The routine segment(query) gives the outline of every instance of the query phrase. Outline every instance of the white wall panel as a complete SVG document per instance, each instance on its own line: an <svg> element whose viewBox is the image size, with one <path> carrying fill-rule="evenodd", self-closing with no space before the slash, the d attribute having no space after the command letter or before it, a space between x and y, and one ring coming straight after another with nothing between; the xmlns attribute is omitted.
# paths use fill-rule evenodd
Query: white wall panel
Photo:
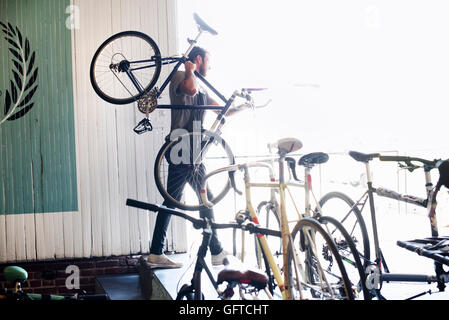
<svg viewBox="0 0 449 320"><path fill-rule="evenodd" d="M89 69L93 54L103 41L115 33L127 30L136 30L146 33L156 41L163 56L179 54L176 41L176 0L72 0L75 27L72 31L72 66L76 153L78 212L0 215L0 262L58 259L148 253L156 215L125 206L127 197L162 204L162 199L154 183L153 167L155 158L169 130L170 111L158 110L149 115L155 131L138 136L131 130L144 117L134 105L117 106L106 103L97 97L90 84ZM173 218L167 241L167 248L176 251L187 251L185 221ZM164 66L159 85L171 69ZM159 103L169 104L167 89Z"/></svg>

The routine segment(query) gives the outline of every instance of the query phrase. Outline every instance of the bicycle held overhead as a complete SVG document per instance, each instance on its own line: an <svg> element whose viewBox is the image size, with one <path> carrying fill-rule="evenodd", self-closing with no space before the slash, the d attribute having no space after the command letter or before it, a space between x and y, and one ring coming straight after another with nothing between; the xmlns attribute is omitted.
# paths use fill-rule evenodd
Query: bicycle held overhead
<svg viewBox="0 0 449 320"><path fill-rule="evenodd" d="M158 100L180 67L188 61L188 56L197 43L202 34L207 33L214 35L218 34L215 30L203 21L198 15L194 13L194 19L198 27L198 33L193 40L188 40L189 46L185 53L179 56L162 57L159 47L151 37L139 31L126 31L115 34L103 42L93 56L90 68L90 78L93 88L99 97L112 104L122 105L137 102L137 107L146 117L135 127L134 131L139 134L153 130L148 115L156 109L198 109L223 111L227 106L207 105L199 106L187 105L159 105ZM194 75L226 105L230 101L199 73L195 70ZM155 87L161 75L162 66L175 64L173 69L165 79L159 88ZM245 89L248 94L257 89Z"/></svg>

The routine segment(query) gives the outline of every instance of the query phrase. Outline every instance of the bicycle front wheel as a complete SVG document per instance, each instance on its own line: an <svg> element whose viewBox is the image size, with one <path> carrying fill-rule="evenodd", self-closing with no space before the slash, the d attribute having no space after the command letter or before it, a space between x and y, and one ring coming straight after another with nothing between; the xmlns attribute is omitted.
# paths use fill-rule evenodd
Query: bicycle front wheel
<svg viewBox="0 0 449 320"><path fill-rule="evenodd" d="M205 175L215 170L235 163L233 153L225 141L217 134L204 130L200 132L191 132L183 134L165 143L160 150L157 156L155 163L154 172L156 185L163 198L171 205L179 209L196 211L206 208L201 199L201 188ZM207 187L208 198L211 203L216 204L225 196L231 187L228 173L214 175L208 180Z"/></svg>
<svg viewBox="0 0 449 320"><path fill-rule="evenodd" d="M143 33L135 31L126 31L114 35L107 39L98 49L93 57L90 68L90 79L94 90L102 99L110 103L119 105L128 104L138 100L142 95L152 89L158 80L161 70L161 56L159 48L152 38Z"/></svg>
<svg viewBox="0 0 449 320"><path fill-rule="evenodd" d="M293 299L347 300L353 300L354 296L348 276L335 244L330 237L317 220L310 218L303 218L298 222L293 230L291 240L289 244L288 261L288 273L290 294Z"/></svg>

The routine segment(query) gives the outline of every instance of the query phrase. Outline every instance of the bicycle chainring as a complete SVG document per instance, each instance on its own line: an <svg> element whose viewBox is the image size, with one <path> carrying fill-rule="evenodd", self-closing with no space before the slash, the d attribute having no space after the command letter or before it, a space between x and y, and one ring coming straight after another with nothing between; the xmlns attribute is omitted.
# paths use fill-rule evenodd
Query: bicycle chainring
<svg viewBox="0 0 449 320"><path fill-rule="evenodd" d="M158 104L157 100L157 96L158 88L154 88L148 92L143 95L137 102L137 106L139 111L144 114L151 113L156 109Z"/></svg>

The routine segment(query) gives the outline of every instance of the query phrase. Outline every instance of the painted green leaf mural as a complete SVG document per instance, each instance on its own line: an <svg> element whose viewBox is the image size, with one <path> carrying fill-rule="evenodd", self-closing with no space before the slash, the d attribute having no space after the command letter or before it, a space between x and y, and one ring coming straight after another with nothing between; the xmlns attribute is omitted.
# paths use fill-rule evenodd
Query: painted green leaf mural
<svg viewBox="0 0 449 320"><path fill-rule="evenodd" d="M0 214L9 214L67 212L78 211L77 181L72 72L72 56L71 31L66 26L66 9L70 4L70 0L0 0Z"/></svg>

